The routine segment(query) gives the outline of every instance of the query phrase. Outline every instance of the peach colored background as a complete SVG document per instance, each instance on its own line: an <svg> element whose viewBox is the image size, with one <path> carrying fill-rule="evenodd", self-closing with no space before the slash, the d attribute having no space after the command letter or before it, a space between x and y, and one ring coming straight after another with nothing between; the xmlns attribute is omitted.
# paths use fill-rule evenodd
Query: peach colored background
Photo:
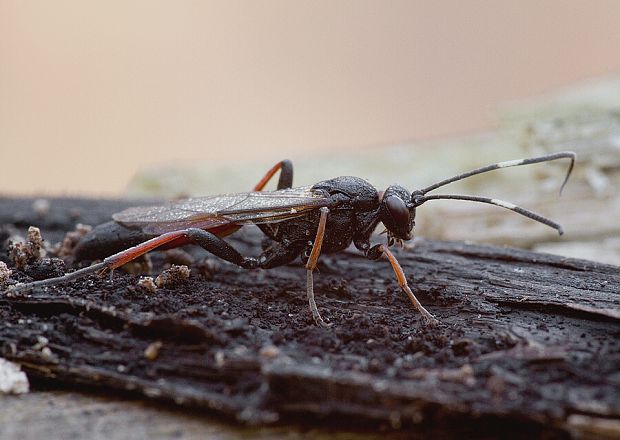
<svg viewBox="0 0 620 440"><path fill-rule="evenodd" d="M543 93L585 78L620 70L620 0L338 1L88 1L80 0L0 1L0 193L119 193L136 170L156 164L210 159L231 162L265 156L274 160L337 148L346 149L469 132L492 127L494 106L506 100Z"/></svg>

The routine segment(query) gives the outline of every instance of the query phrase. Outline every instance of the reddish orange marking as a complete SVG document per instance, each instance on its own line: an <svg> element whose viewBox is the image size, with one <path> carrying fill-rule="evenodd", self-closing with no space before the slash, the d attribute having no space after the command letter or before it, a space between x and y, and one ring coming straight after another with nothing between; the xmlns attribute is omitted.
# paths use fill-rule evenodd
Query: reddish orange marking
<svg viewBox="0 0 620 440"><path fill-rule="evenodd" d="M381 252L387 257L389 261L392 266L397 278L398 283L402 287L407 285L406 277L402 268L397 260L391 251L385 246L381 244L380 248Z"/></svg>
<svg viewBox="0 0 620 440"><path fill-rule="evenodd" d="M181 230L163 234L119 253L109 257L104 260L107 269L114 269L123 265L156 248L168 249L192 243L187 239L185 230ZM230 235L242 227L239 225L228 224L206 229L204 229L219 237L224 237ZM261 191L277 171L282 168L282 161L272 167L258 183L252 191Z"/></svg>
<svg viewBox="0 0 620 440"><path fill-rule="evenodd" d="M388 259L396 275L399 285L409 298L413 305L431 325L439 322L427 311L415 296L409 287L403 270L396 258L386 246L381 245L379 249Z"/></svg>
<svg viewBox="0 0 620 440"><path fill-rule="evenodd" d="M306 265L306 268L311 271L315 268L319 257L323 241L325 231L325 227L328 213L328 208L321 208L321 212L320 219L315 240L310 256Z"/></svg>
<svg viewBox="0 0 620 440"><path fill-rule="evenodd" d="M205 229L208 231L221 238L230 235L240 229L242 226L233 225L229 224ZM283 162L281 161L272 167L254 187L252 191L261 191L275 174L275 173L281 169ZM182 236L160 246L162 250L183 246L191 243L192 242L185 237Z"/></svg>
<svg viewBox="0 0 620 440"><path fill-rule="evenodd" d="M254 188L253 191L262 191L265 186L274 175L282 166L283 162L281 161L272 167L259 182Z"/></svg>
<svg viewBox="0 0 620 440"><path fill-rule="evenodd" d="M158 247L182 237L185 235L185 230L177 231L166 233L142 243L105 259L104 261L109 269L114 269L121 266Z"/></svg>

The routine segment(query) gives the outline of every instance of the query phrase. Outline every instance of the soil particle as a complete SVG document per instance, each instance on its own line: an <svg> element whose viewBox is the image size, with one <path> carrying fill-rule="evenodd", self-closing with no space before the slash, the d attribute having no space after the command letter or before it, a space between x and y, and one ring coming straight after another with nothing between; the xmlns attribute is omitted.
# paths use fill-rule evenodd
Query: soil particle
<svg viewBox="0 0 620 440"><path fill-rule="evenodd" d="M8 268L8 267L5 262L1 261L0 262L0 288L4 286L4 285L9 279L12 273L12 270Z"/></svg>
<svg viewBox="0 0 620 440"><path fill-rule="evenodd" d="M259 350L259 355L263 358L267 359L271 359L276 358L279 354L279 349L274 345L266 345Z"/></svg>
<svg viewBox="0 0 620 440"><path fill-rule="evenodd" d="M24 274L25 273L34 280L39 280L61 276L66 272L66 266L64 261L58 258L43 258L43 259L27 264L23 269Z"/></svg>
<svg viewBox="0 0 620 440"><path fill-rule="evenodd" d="M26 295L0 296L0 356L21 364L31 376L61 384L88 384L110 390L119 390L216 413L246 423L263 424L291 420L307 423L410 430L436 438L506 437L567 438L570 416L585 414L579 423L620 419L620 314L620 272L617 267L512 249L420 240L413 249L394 251L416 296L441 322L437 327L427 327L400 290L387 261L368 261L353 250L330 256L335 263L315 276L316 301L323 316L335 325L325 330L314 325L305 296L305 269L299 262L267 271L247 271L218 260L218 269L205 278L197 269L209 254L197 247L187 247L199 276L182 276L182 282L144 294L135 276L116 271L113 278L92 276L61 286L35 289ZM92 225L127 207L127 203L56 200L42 221L46 239L60 241L74 225L68 209L75 204ZM0 201L0 226L24 229L37 221L30 208L31 201ZM258 231L247 228L226 239L244 255L259 255L262 237ZM165 254L154 252L153 263L156 272L165 268ZM30 275L10 264L13 279L21 281ZM49 342L35 351L40 336Z"/></svg>
<svg viewBox="0 0 620 440"><path fill-rule="evenodd" d="M153 267L151 258L149 254L145 254L121 266L121 269L125 272L134 275L139 275L151 273Z"/></svg>
<svg viewBox="0 0 620 440"><path fill-rule="evenodd" d="M10 258L18 269L23 269L28 265L30 265L40 261L45 254L43 239L39 228L31 225L28 229L27 237L25 242L18 242L14 243L10 246L9 253Z"/></svg>
<svg viewBox="0 0 620 440"><path fill-rule="evenodd" d="M61 243L54 248L54 252L58 257L62 258L71 256L74 249L80 239L92 230L92 226L78 223L74 230L67 232Z"/></svg>
<svg viewBox="0 0 620 440"><path fill-rule="evenodd" d="M148 345L144 352L144 357L149 360L152 361L156 360L162 347L163 347L163 343L160 341L156 341Z"/></svg>
<svg viewBox="0 0 620 440"><path fill-rule="evenodd" d="M169 288L177 286L186 282L189 278L191 270L187 266L183 265L172 265L171 267L163 271L155 280L155 284L160 288Z"/></svg>
<svg viewBox="0 0 620 440"><path fill-rule="evenodd" d="M155 293L157 289L157 286L152 277L148 276L144 276L146 277L140 277L137 283L136 283L138 287L150 293Z"/></svg>

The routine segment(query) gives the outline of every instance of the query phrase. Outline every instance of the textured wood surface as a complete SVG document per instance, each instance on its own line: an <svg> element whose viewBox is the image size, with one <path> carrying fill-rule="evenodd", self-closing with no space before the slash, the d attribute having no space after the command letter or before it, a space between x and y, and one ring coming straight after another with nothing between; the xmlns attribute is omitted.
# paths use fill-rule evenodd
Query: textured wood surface
<svg viewBox="0 0 620 440"><path fill-rule="evenodd" d="M353 251L325 258L316 279L317 305L334 326L325 330L312 325L303 290L305 271L299 264L268 271L244 271L222 263L214 274L198 271L205 254L200 248L192 251L196 264L189 283L149 294L137 289L135 276L119 274L112 281L92 278L63 287L37 290L26 296L0 298L0 355L21 364L32 377L70 386L86 385L172 403L243 424L311 423L315 426L355 426L367 429L396 428L424 433L488 436L502 434L545 434L559 437L573 433L615 436L620 432L620 274L619 267L505 248L467 245L456 242L417 241L413 247L397 253L416 295L442 322L438 327L427 327L407 302L385 261L369 262ZM5 236L37 223L50 241L58 240L77 221L98 223L127 203L53 199L46 215L36 214L29 200L1 199L0 218ZM252 230L231 241L246 253L258 253L260 238ZM157 341L163 344L155 360L147 359L144 350ZM161 270L165 257L153 255L155 271ZM49 351L41 350L40 337L44 337ZM16 272L15 278L27 280L27 273Z"/></svg>

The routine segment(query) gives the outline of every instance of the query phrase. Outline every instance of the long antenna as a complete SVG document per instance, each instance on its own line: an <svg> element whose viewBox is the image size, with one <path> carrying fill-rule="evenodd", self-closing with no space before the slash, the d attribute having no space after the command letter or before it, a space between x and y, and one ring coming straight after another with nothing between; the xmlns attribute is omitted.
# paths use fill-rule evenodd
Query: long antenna
<svg viewBox="0 0 620 440"><path fill-rule="evenodd" d="M554 153L539 157L522 159L506 161L497 163L476 169L444 180L429 186L421 190L414 192L420 194L425 194L435 189L453 182L460 180L479 174L498 169L526 165L565 158L569 158L571 160L570 165L565 178L560 188L560 195L569 178L573 169L576 157L576 153L569 151L562 152Z"/></svg>
<svg viewBox="0 0 620 440"><path fill-rule="evenodd" d="M501 162L476 169L444 180L420 190L413 191L411 197L411 202L414 208L419 206L429 200L448 199L471 201L490 204L505 208L536 221L556 229L561 236L563 233L563 228L557 223L541 215L511 203L497 199L477 196L463 195L432 195L426 196L425 194L435 189L453 182L460 180L479 174L498 169L537 163L566 158L570 159L570 164L565 178L560 188L560 195L567 182L573 169L576 157L576 153L569 151L565 151L532 158L521 159Z"/></svg>
<svg viewBox="0 0 620 440"><path fill-rule="evenodd" d="M464 195L433 195L427 196L414 194L412 202L413 201L414 206L418 206L429 200L448 199L452 199L470 201L485 203L505 208L524 216L549 226L557 230L560 236L564 232L561 225L541 215L511 203L497 199L483 197Z"/></svg>

